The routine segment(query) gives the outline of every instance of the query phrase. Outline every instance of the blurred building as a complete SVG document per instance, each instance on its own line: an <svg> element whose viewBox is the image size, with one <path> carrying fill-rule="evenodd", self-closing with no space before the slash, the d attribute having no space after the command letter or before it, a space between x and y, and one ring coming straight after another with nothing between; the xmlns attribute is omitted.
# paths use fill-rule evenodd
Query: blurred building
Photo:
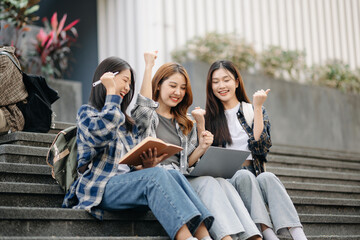
<svg viewBox="0 0 360 240"><path fill-rule="evenodd" d="M118 56L128 61L137 72L137 91L140 87L144 65L143 52L151 50L159 50L159 56L155 69L162 64L171 60L170 52L195 36L200 36L208 32L233 33L253 44L258 53L270 45L280 46L285 49L306 51L306 61L308 65L316 63L322 64L328 59L339 59L349 64L352 69L360 67L360 0L96 0L79 0L75 1L67 0L58 1L54 0L42 0L40 4L40 15L50 17L55 10L59 14L68 13L69 20L80 18L80 22L77 26L79 33L79 48L73 49L76 60L73 66L72 79L83 82L83 99L86 103L89 93L89 87L93 72L100 61L109 56Z"/></svg>

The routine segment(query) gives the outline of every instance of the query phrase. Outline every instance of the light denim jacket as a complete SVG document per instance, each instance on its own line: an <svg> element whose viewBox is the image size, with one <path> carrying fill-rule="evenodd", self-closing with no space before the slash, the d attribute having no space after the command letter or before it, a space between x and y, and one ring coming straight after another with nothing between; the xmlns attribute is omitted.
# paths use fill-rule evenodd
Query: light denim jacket
<svg viewBox="0 0 360 240"><path fill-rule="evenodd" d="M131 115L135 122L138 128L138 134L144 137L151 136L156 138L156 130L159 123L159 118L156 110L159 106L159 104L153 100L138 94L137 100L135 105L132 111L131 110ZM190 133L186 137L183 133L177 121L175 121L176 130L180 138L181 146L183 149L180 154L180 161L179 166L173 164L171 168L175 169L180 170L181 173L186 174L191 170L188 165L188 158L198 145L197 133L195 123ZM162 166L166 168L169 168L169 166Z"/></svg>

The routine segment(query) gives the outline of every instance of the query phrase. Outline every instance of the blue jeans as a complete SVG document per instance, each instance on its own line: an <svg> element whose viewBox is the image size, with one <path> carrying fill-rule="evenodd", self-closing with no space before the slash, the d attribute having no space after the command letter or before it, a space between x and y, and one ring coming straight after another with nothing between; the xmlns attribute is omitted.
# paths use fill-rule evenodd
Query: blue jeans
<svg viewBox="0 0 360 240"><path fill-rule="evenodd" d="M176 234L181 227L186 224L193 235L203 220L206 226L209 230L213 222L213 218L192 189L185 177L176 170L166 170L162 168L155 167L138 171L117 175L111 178L106 185L102 201L99 207L105 210L120 210L148 206L171 238L174 239Z"/></svg>

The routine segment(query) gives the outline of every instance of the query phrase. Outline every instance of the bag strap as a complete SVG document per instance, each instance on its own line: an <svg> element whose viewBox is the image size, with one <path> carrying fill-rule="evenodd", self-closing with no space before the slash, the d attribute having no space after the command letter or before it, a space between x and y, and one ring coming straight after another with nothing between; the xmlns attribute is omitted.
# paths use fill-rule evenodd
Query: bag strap
<svg viewBox="0 0 360 240"><path fill-rule="evenodd" d="M13 54L12 56L9 52L5 51L0 51L0 55L5 55L9 57L12 62L13 62L20 72L21 73L23 73L20 67L16 61L15 60L13 56Z"/></svg>
<svg viewBox="0 0 360 240"><path fill-rule="evenodd" d="M252 105L252 104L242 101L242 108L246 122L251 129L253 121L254 117L254 111Z"/></svg>

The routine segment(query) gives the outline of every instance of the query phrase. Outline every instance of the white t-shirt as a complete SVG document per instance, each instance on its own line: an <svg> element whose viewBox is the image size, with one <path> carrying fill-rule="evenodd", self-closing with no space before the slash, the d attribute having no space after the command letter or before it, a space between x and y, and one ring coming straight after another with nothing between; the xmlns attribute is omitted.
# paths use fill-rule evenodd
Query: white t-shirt
<svg viewBox="0 0 360 240"><path fill-rule="evenodd" d="M240 106L240 103L238 103L237 106L231 109L225 110L225 115L227 119L227 122L230 134L231 137L233 142L232 145L226 145L226 148L240 150L244 150L249 151L248 144L248 140L249 138L247 134L241 125L238 119L237 114L238 111ZM252 160L252 155L250 154L247 159L248 160Z"/></svg>

